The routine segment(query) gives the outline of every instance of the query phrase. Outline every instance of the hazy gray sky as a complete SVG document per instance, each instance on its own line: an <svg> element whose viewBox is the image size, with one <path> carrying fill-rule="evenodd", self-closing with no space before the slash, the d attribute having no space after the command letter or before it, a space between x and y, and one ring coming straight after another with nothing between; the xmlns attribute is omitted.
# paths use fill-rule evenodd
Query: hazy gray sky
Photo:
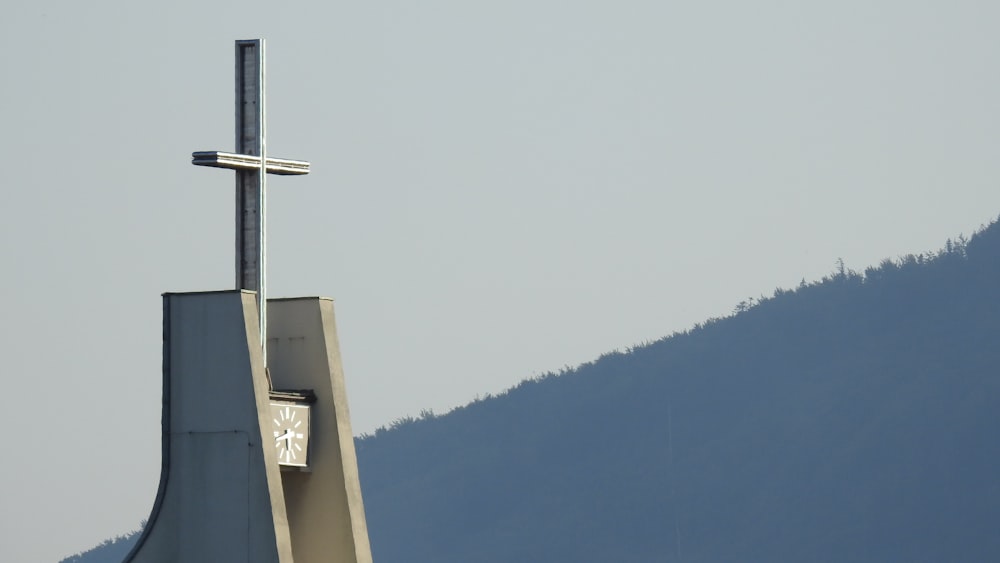
<svg viewBox="0 0 1000 563"><path fill-rule="evenodd" d="M983 1L689 2L503 1L255 2L55 2L6 5L0 20L2 220L0 224L0 288L6 297L0 336L7 404L0 414L6 435L1 452L0 561L53 561L136 526L152 506L160 464L161 293L232 287L232 173L190 166L190 152L233 148L233 40L267 38L269 154L313 161L313 173L303 178L274 178L269 185L269 281L273 296L334 296L356 434L429 407L439 412L530 377L727 314L739 300L824 276L841 257L856 270L889 257L939 248L946 238L969 232L1000 214L1000 41L1000 3Z"/></svg>

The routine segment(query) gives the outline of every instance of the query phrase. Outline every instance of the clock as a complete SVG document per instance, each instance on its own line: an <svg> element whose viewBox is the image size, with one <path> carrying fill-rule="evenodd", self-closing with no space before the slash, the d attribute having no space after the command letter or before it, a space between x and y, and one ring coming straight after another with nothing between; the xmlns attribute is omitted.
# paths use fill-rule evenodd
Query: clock
<svg viewBox="0 0 1000 563"><path fill-rule="evenodd" d="M270 402L274 445L276 451L279 465L294 467L307 467L310 418L310 406L288 402Z"/></svg>

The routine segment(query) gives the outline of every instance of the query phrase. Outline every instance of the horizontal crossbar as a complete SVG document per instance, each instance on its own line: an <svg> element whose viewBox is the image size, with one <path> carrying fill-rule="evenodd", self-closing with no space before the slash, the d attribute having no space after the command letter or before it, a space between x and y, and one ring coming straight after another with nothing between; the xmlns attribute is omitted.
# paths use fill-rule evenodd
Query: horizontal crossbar
<svg viewBox="0 0 1000 563"><path fill-rule="evenodd" d="M239 170L259 170L261 160L258 156L212 151L200 151L192 153L192 164L196 165ZM273 158L269 157L266 160L266 172L270 174L283 175L299 175L308 174L310 170L310 163L306 161Z"/></svg>

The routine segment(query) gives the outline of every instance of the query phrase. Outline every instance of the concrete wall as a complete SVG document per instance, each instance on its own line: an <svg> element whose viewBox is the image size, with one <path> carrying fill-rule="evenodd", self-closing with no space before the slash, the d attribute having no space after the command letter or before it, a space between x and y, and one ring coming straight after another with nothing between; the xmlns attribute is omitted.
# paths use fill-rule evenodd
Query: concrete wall
<svg viewBox="0 0 1000 563"><path fill-rule="evenodd" d="M310 440L310 471L282 471L282 478L294 556L301 562L371 563L372 559L368 536L334 316L333 300L322 298L269 299L268 308L268 364L274 388L279 390L313 389L318 400L312 405L312 434Z"/></svg>
<svg viewBox="0 0 1000 563"><path fill-rule="evenodd" d="M183 562L292 562L292 552L280 474L270 430L267 383L262 362L254 292L227 291L221 292L164 295L163 406L162 432L163 460L160 483L154 507L143 534L125 561L138 563Z"/></svg>

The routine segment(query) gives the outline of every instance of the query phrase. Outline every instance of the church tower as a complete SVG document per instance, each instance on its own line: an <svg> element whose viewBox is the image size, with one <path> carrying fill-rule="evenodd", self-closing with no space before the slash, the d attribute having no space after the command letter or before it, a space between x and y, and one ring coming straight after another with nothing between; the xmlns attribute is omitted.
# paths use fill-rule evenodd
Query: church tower
<svg viewBox="0 0 1000 563"><path fill-rule="evenodd" d="M163 295L163 384L161 477L153 508L142 534L125 561L137 563L196 562L321 562L368 563L372 562L340 356L332 299L316 297L267 300L265 273L265 183L267 174L297 175L309 173L309 162L267 157L264 112L264 41L236 41L236 152L194 152L193 164L232 169L236 175L236 290Z"/></svg>

